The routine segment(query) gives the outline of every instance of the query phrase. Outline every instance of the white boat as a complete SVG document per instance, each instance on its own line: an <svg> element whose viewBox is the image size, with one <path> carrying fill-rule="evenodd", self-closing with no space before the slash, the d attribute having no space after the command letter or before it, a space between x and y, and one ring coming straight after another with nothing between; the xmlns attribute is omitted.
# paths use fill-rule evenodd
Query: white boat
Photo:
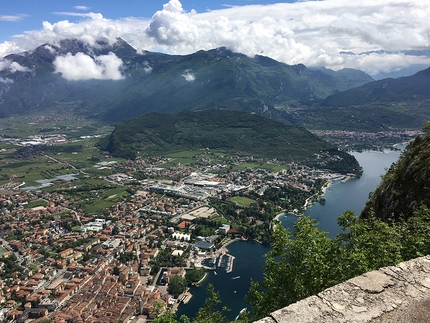
<svg viewBox="0 0 430 323"><path fill-rule="evenodd" d="M214 270L214 274L217 275L217 272L215 271Z"/></svg>
<svg viewBox="0 0 430 323"><path fill-rule="evenodd" d="M241 278L239 277L241 276L236 276L231 279L233 280Z"/></svg>
<svg viewBox="0 0 430 323"><path fill-rule="evenodd" d="M244 308L240 310L239 313L235 319L236 322L239 318L240 316L240 314L241 314L245 312L246 312L247 308Z"/></svg>

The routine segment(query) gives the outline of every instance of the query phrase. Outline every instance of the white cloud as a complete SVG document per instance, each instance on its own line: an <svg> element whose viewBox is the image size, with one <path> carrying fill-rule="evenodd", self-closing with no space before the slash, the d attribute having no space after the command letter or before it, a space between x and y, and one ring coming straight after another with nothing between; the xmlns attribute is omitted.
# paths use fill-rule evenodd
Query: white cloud
<svg viewBox="0 0 430 323"><path fill-rule="evenodd" d="M81 6L77 5L77 6L72 7L77 10L79 10L86 11L91 9L91 7L85 6Z"/></svg>
<svg viewBox="0 0 430 323"><path fill-rule="evenodd" d="M80 53L73 55L70 53L64 56L58 56L53 63L55 68L55 73L60 73L65 79L74 81L81 80L97 79L102 80L119 80L124 78L120 70L123 65L123 61L113 53L106 55L96 56L94 59L86 54Z"/></svg>
<svg viewBox="0 0 430 323"><path fill-rule="evenodd" d="M58 15L68 16L81 17L95 19L93 20L99 19L103 19L103 18L102 14L98 13L94 13L90 12L88 13L70 12L53 12L53 14Z"/></svg>
<svg viewBox="0 0 430 323"><path fill-rule="evenodd" d="M18 63L17 62L13 62L9 65L8 69L13 73L18 72L16 71L23 72L27 72L31 70L28 67L22 66Z"/></svg>
<svg viewBox="0 0 430 323"><path fill-rule="evenodd" d="M0 45L0 56L32 49L44 43L56 44L60 40L70 38L78 39L93 46L99 39L113 44L117 37L121 37L139 51L160 51L172 54L188 54L202 49L206 50L224 46L250 56L257 54L264 55L288 64L323 65L329 68L336 69L347 67L360 68L369 73L392 70L402 67L406 67L418 60L430 66L430 59L427 54L418 59L414 56L403 53L408 50L422 51L430 49L430 0L362 0L358 1L338 0L309 1L268 5L235 6L201 13L186 12L179 0L166 1L163 8L155 13L150 20L131 18L116 20L108 20L98 13L57 13L85 17L84 21L73 23L65 20L54 23L44 22L43 29L25 32ZM383 49L386 53L359 54ZM340 52L353 52L358 55L345 55Z"/></svg>
<svg viewBox="0 0 430 323"><path fill-rule="evenodd" d="M44 46L44 48L48 50L51 54L55 54L56 52L55 48L54 48L51 46L47 44L47 45Z"/></svg>
<svg viewBox="0 0 430 323"><path fill-rule="evenodd" d="M10 83L14 83L13 80L6 78L0 77L0 83L7 83L5 84Z"/></svg>
<svg viewBox="0 0 430 323"><path fill-rule="evenodd" d="M183 75L182 73L182 75L185 79L185 80L189 82L194 81L196 77L195 76L190 70L185 70Z"/></svg>
<svg viewBox="0 0 430 323"><path fill-rule="evenodd" d="M14 73L18 71L19 72L28 72L31 70L27 67L23 66L16 62L13 62L9 60L3 60L1 61L0 62L0 71L7 69L11 72Z"/></svg>
<svg viewBox="0 0 430 323"><path fill-rule="evenodd" d="M144 61L143 64L144 71L149 74L150 73L152 72L152 68L147 61Z"/></svg>
<svg viewBox="0 0 430 323"><path fill-rule="evenodd" d="M28 15L26 14L20 14L16 15L0 15L0 21L3 21L16 22L20 21L26 17L28 17Z"/></svg>

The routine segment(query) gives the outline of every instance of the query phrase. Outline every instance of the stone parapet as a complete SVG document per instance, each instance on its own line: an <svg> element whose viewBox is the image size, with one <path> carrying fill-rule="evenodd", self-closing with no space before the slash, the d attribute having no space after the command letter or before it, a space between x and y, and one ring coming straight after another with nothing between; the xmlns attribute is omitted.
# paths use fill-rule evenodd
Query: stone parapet
<svg viewBox="0 0 430 323"><path fill-rule="evenodd" d="M267 317L258 321L257 323L319 323L323 322L338 323L361 323L368 322L375 323L402 322L407 323L430 322L430 255L401 263L396 266L385 267L375 271L369 272L327 289L317 295L309 297L272 313Z"/></svg>

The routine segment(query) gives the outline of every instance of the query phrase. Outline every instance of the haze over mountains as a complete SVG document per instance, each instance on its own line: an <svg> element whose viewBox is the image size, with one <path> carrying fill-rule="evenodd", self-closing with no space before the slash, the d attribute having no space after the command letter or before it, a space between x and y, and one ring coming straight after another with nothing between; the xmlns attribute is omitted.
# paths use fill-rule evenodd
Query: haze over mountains
<svg viewBox="0 0 430 323"><path fill-rule="evenodd" d="M113 45L101 42L93 47L76 40L64 40L57 46L44 44L32 52L9 55L1 62L0 81L0 117L33 113L68 113L110 122L116 122L141 115L151 111L174 113L184 110L204 110L220 108L258 112L287 123L305 126L327 122L328 128L338 128L342 126L329 121L333 113L327 107L346 107L347 115L351 106L355 108L360 105L364 111L372 104L402 102L403 107L387 112L385 106L380 109L383 121L377 111L372 114L372 120L362 121L374 129L383 127L404 126L400 120L412 119L411 127L420 127L430 116L428 109L430 71L426 70L408 77L375 81L368 75L358 70L344 69L337 72L323 68L308 68L301 64L291 66L263 56L250 57L221 48L181 56L150 52L139 53L121 38ZM383 116L388 113L394 116L387 119ZM358 125L360 126L360 113L358 113ZM344 119L341 114L337 120ZM362 116L365 120L368 113Z"/></svg>

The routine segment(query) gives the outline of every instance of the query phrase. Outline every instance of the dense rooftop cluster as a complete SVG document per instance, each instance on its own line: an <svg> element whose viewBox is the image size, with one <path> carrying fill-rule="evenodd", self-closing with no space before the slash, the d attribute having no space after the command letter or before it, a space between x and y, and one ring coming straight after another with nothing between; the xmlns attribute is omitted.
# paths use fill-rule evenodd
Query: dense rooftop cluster
<svg viewBox="0 0 430 323"><path fill-rule="evenodd" d="M210 159L202 161L196 169L175 164L168 168L158 168L157 163L169 161L164 157L152 160L139 159L121 164L110 162L99 165L124 172L106 176L107 181L116 185L125 185L130 194L112 203L110 207L92 214L84 211L83 203L100 200L104 187L86 192L85 199L70 195L73 185L62 185L68 189L54 191L34 190L12 190L6 185L0 196L0 223L1 241L5 250L0 259L0 264L4 269L1 282L0 301L4 306L0 313L2 317L23 322L33 318L36 322L48 318L55 322L127 322L134 314L152 317L165 308L178 306L165 287L155 283L163 268L168 268L168 277L185 274L184 268L200 267L207 251L235 237L257 239L259 232L250 227L261 227L260 233L270 229L268 222L287 205L303 206L321 193L321 182L340 175L293 163L276 173L263 169L232 170L221 164L212 165ZM223 202L232 206L227 208L216 203L238 194L257 201L247 211L233 202ZM304 195L294 203L284 190L288 187ZM233 156L236 163L253 160L254 158ZM208 173L214 168L228 170L214 174ZM179 186L187 194L172 194ZM203 191L209 193L198 199L194 193ZM271 199L284 203L278 205L264 202ZM135 174L144 175L138 186ZM213 217L224 218L223 222L212 222Z"/></svg>

